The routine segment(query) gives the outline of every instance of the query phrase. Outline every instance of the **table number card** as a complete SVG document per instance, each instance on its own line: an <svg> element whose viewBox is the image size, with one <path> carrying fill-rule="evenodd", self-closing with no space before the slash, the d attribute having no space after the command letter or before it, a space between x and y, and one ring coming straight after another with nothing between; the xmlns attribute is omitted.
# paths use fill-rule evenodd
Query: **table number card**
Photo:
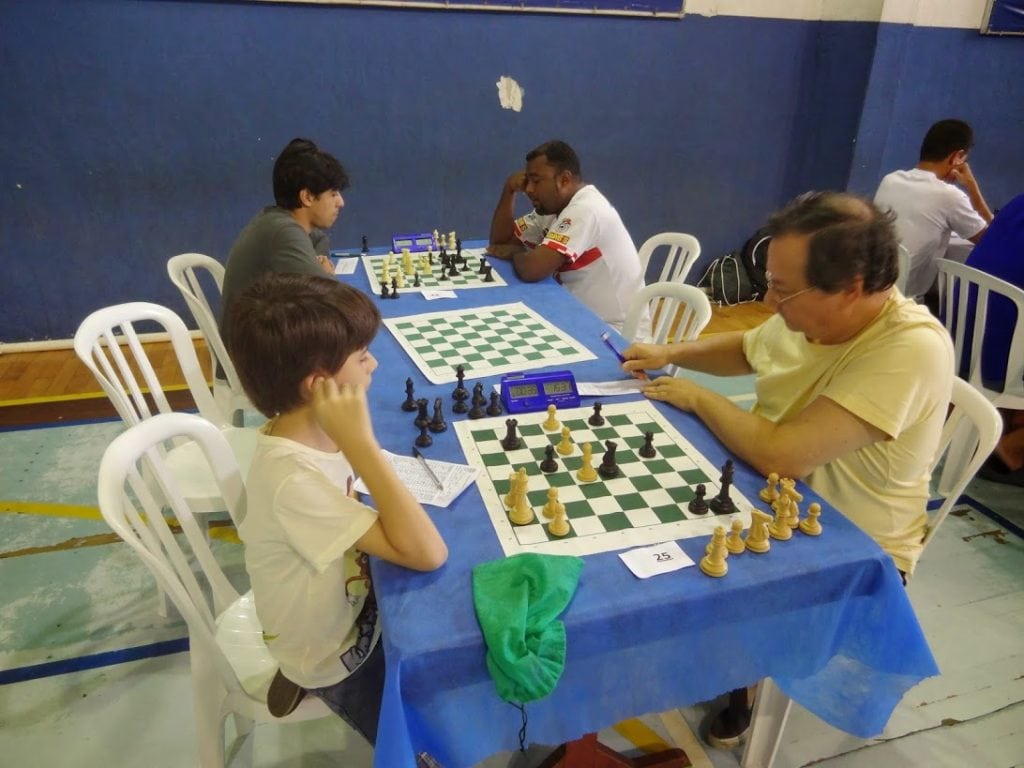
<svg viewBox="0 0 1024 768"><path fill-rule="evenodd" d="M620 553L619 556L631 571L639 578L645 578L682 569L694 565L694 561L673 541L635 549Z"/></svg>

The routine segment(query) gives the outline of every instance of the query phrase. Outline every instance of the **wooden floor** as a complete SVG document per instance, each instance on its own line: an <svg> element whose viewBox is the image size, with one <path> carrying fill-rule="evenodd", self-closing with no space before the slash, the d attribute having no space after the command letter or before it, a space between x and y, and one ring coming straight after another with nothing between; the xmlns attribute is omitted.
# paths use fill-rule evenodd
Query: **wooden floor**
<svg viewBox="0 0 1024 768"><path fill-rule="evenodd" d="M0 427L115 416L114 412L92 375L79 360L71 348L51 351L0 353ZM712 319L701 335L706 335L755 327L773 314L762 302L750 302L730 307L713 307ZM175 407L189 407L191 400L184 391L184 382L170 343L158 342L144 345L164 388L176 394ZM194 343L205 374L210 377L209 356L202 338Z"/></svg>

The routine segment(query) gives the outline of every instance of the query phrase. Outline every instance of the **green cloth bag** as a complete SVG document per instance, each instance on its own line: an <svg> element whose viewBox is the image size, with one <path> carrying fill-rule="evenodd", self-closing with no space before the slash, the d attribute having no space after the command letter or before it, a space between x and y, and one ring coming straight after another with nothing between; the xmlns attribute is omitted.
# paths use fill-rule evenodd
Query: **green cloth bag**
<svg viewBox="0 0 1024 768"><path fill-rule="evenodd" d="M545 697L552 691L560 678L565 663L566 637L564 624L556 618L567 606L575 592L584 562L578 557L525 553L479 565L473 569L473 592L476 614L487 645L486 663L502 700L514 703L524 703Z"/></svg>

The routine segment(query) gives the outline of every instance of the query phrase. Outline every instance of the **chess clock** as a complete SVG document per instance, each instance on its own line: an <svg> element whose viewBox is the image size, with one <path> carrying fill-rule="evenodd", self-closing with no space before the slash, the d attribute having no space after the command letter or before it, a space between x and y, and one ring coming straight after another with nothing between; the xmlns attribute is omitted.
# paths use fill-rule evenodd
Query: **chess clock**
<svg viewBox="0 0 1024 768"><path fill-rule="evenodd" d="M392 251L400 254L403 248L407 248L412 252L419 252L436 249L437 245L434 241L432 233L428 232L427 233L394 235L392 238Z"/></svg>
<svg viewBox="0 0 1024 768"><path fill-rule="evenodd" d="M500 389L502 402L509 413L520 413L545 410L548 406L553 404L558 408L576 407L580 405L580 398L575 380L571 371L564 370L544 373L514 373L501 376Z"/></svg>

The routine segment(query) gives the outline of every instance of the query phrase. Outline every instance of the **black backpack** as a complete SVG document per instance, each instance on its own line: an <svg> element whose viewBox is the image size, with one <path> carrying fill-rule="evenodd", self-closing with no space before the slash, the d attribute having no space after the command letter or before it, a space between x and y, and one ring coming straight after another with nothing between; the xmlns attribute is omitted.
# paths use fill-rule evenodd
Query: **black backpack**
<svg viewBox="0 0 1024 768"><path fill-rule="evenodd" d="M753 236L746 241L739 253L739 260L741 265L746 271L753 294L752 299L763 299L768 287L766 273L767 248L769 237L766 228L762 227L755 232Z"/></svg>
<svg viewBox="0 0 1024 768"><path fill-rule="evenodd" d="M750 237L739 251L735 251L713 261L698 282L698 287L702 288L713 302L730 306L739 303L762 299L767 291L766 264L768 236L765 229L761 228Z"/></svg>

